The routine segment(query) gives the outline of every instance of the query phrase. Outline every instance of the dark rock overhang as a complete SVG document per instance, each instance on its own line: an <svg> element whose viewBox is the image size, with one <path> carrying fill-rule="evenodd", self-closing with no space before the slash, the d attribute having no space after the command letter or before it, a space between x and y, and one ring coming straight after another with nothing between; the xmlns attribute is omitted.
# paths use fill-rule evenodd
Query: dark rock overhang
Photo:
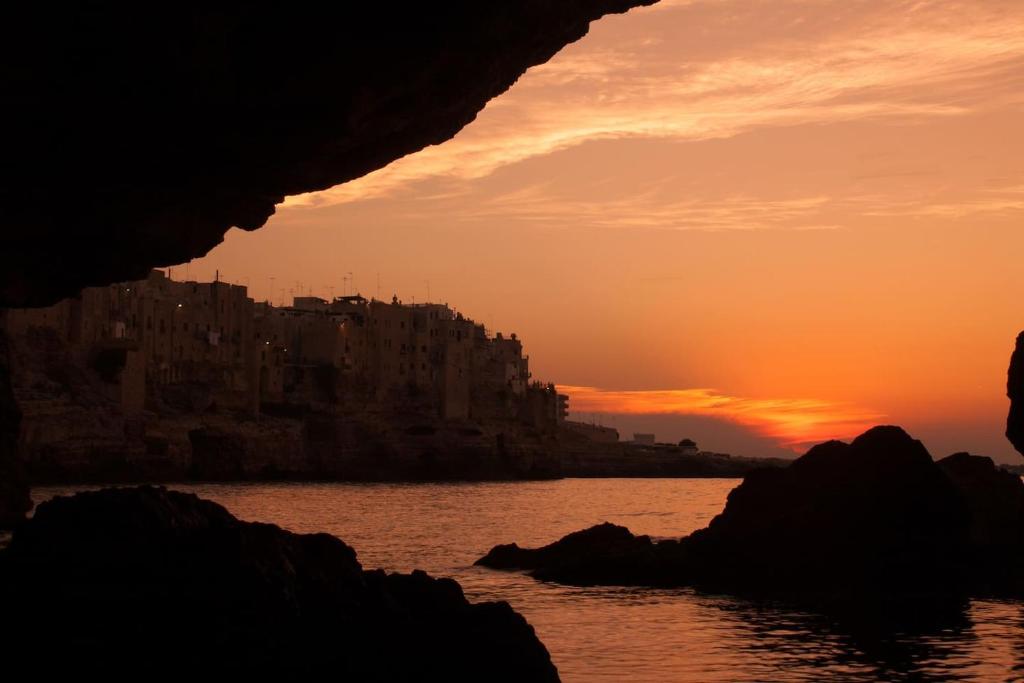
<svg viewBox="0 0 1024 683"><path fill-rule="evenodd" d="M357 178L400 157L448 139L471 121L489 100L509 88L528 67L548 61L561 47L586 35L590 21L656 0L525 0L497 2L469 1L436 3L265 3L160 4L78 3L57 7L31 2L6 10L0 33L0 68L5 117L0 184L0 306L46 305L88 286L144 277L151 267L178 263L207 253L231 226L252 230L261 227L286 195L322 189Z"/></svg>

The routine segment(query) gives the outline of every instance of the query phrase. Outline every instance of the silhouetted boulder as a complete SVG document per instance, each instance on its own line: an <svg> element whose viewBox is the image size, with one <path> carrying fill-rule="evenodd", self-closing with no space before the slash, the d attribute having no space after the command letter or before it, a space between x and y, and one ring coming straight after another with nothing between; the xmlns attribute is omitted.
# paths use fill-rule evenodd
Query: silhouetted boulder
<svg viewBox="0 0 1024 683"><path fill-rule="evenodd" d="M669 558L665 543L656 544L647 536L635 536L626 528L608 522L571 534L552 544L536 549L524 549L515 544L501 545L495 547L475 564L497 569L527 569L535 578L577 585L656 585L671 584L674 576L666 562Z"/></svg>
<svg viewBox="0 0 1024 683"><path fill-rule="evenodd" d="M456 582L416 572L406 576L362 569L352 548L327 534L294 534L268 524L241 522L216 503L160 488L143 487L83 493L41 504L34 517L17 529L8 549L0 553L0 593L7 623L18 627L3 635L7 668L53 674L69 668L79 677L125 678L198 674L297 680L456 680L553 681L559 679L546 651L527 622L505 603L469 604Z"/></svg>
<svg viewBox="0 0 1024 683"><path fill-rule="evenodd" d="M969 532L972 582L976 593L987 593L1024 595L1024 481L1018 476L997 468L990 458L962 453L958 453L937 461L937 465L951 480L966 504L970 515Z"/></svg>
<svg viewBox="0 0 1024 683"><path fill-rule="evenodd" d="M848 444L832 440L814 447L787 468L756 470L729 494L725 509L706 527L678 541L652 542L648 537L635 537L624 528L606 524L570 535L555 543L533 551L513 545L497 546L478 563L494 568L523 569L540 578L575 584L675 585L738 593L778 595L827 603L848 603L877 598L958 598L973 590L999 594L1020 594L1021 540L1024 529L1024 486L1017 477L998 471L989 459L959 453L936 464L922 444L897 427L875 427Z"/></svg>
<svg viewBox="0 0 1024 683"><path fill-rule="evenodd" d="M1007 418L1006 431L1006 436L1019 453L1024 454L1024 332L1021 332L1017 337L1014 351L1011 356L1007 379L1007 395L1010 401L1010 406Z"/></svg>

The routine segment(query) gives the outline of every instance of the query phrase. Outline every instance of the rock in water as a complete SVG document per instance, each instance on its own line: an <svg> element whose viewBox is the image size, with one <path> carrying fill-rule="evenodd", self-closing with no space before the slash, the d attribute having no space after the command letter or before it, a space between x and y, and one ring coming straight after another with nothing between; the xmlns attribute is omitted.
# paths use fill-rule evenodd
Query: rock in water
<svg viewBox="0 0 1024 683"><path fill-rule="evenodd" d="M788 468L756 473L730 493L725 510L707 526L686 540L693 583L718 588L733 588L815 594L834 600L860 595L936 593L958 586L967 543L968 513L954 486L934 463L924 446L897 427L875 427L848 444L834 441L815 446Z"/></svg>
<svg viewBox="0 0 1024 683"><path fill-rule="evenodd" d="M524 549L515 544L501 545L495 547L475 564L497 569L525 569L538 579L584 586L601 585L671 585L676 579L668 562L670 554L666 552L670 542L655 543L647 536L635 536L626 528L608 522L571 534L552 544L536 549Z"/></svg>
<svg viewBox="0 0 1024 683"><path fill-rule="evenodd" d="M897 427L875 427L848 444L836 441L817 445L787 468L755 471L730 493L725 509L706 527L678 541L654 542L609 524L574 533L547 547L531 550L512 545L497 546L477 563L494 568L526 570L538 578L583 585L604 584L697 587L726 592L780 596L846 605L867 599L948 597L958 599L969 592L1004 595L1024 595L1024 487L1019 478L997 470L990 459L960 453L935 463L922 444Z"/></svg>
<svg viewBox="0 0 1024 683"><path fill-rule="evenodd" d="M973 594L1024 596L1024 482L1021 477L998 468L990 458L958 453L937 461L937 465L951 480L966 504L970 515L969 537L972 590Z"/></svg>
<svg viewBox="0 0 1024 683"><path fill-rule="evenodd" d="M219 505L188 494L146 487L83 493L41 504L34 517L17 529L8 549L0 554L0 589L6 624L17 626L4 636L6 667L46 674L73 672L80 678L92 674L108 678L223 675L294 680L451 681L558 681L557 671L529 624L505 602L471 604L455 581L432 578L421 572L403 575L363 570L350 546L327 534L294 534L272 525L239 521Z"/></svg>
<svg viewBox="0 0 1024 683"><path fill-rule="evenodd" d="M1010 400L1010 406L1007 418L1006 436L1019 453L1024 454L1024 332L1021 332L1017 337L1014 351L1011 356L1007 380L1007 395Z"/></svg>

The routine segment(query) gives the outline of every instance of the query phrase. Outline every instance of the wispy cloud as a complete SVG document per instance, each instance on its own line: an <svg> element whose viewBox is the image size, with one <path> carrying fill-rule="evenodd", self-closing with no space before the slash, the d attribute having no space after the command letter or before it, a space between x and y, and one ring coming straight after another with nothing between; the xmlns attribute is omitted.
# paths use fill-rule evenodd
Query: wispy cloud
<svg viewBox="0 0 1024 683"><path fill-rule="evenodd" d="M724 0L717 2L678 2L610 18L609 22L641 22L644 35L602 39L600 23L592 36L531 71L508 93L492 102L476 121L451 141L405 158L363 178L327 191L288 198L285 207L312 207L386 197L432 177L466 182L481 178L502 167L598 139L653 138L692 141L732 136L761 127L882 118L921 119L965 114L993 104L995 100L1021 102L1020 74L1024 68L1024 7L1018 3L893 2L870 5L841 28L823 23L830 13L841 14L844 3L822 2L749 3L744 0ZM757 34L730 34L736 19L764 30ZM697 21L704 31L678 32ZM976 97L978 87L986 88L985 97Z"/></svg>
<svg viewBox="0 0 1024 683"><path fill-rule="evenodd" d="M713 199L659 200L653 190L627 196L589 201L560 199L552 202L542 186L533 186L486 199L464 209L457 217L463 221L490 217L543 222L550 224L584 224L592 227L622 228L729 230L743 230L759 228L820 229L838 227L816 220L820 210L831 200L826 195L782 199L737 195Z"/></svg>
<svg viewBox="0 0 1024 683"><path fill-rule="evenodd" d="M574 412L642 415L699 415L731 421L745 426L762 436L772 439L784 447L799 451L813 444L834 438L847 439L884 420L885 415L876 411L839 403L815 399L767 398L751 398L726 395L709 388L627 391L561 385L557 390L570 396L570 409Z"/></svg>
<svg viewBox="0 0 1024 683"><path fill-rule="evenodd" d="M894 201L890 198L876 197L870 201L871 208L864 208L863 215L886 217L906 217L910 216L923 217L950 218L954 219L983 214L1016 214L1024 212L1024 185L1011 185L1004 187L989 188L974 196L955 201Z"/></svg>

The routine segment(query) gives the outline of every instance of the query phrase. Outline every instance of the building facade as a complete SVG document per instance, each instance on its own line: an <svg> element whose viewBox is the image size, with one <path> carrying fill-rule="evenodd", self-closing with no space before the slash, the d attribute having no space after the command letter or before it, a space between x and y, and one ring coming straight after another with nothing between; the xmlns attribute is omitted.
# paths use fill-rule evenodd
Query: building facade
<svg viewBox="0 0 1024 683"><path fill-rule="evenodd" d="M11 310L6 322L10 334L25 334L32 327L47 328L60 337L77 357L87 364L102 356L113 369L125 409L141 410L144 402L172 394L175 387L198 385L208 387L218 405L255 412L270 404L315 404L384 411L399 410L431 412L444 419L524 419L532 423L559 422L565 415L564 397L550 395L549 388L531 382L529 360L517 335L488 334L484 327L442 303L404 304L395 296L389 302L349 295L328 300L310 296L295 297L291 306L277 307L250 299L246 287L223 282L174 281L156 269L145 280L83 290L80 295L44 309Z"/></svg>

